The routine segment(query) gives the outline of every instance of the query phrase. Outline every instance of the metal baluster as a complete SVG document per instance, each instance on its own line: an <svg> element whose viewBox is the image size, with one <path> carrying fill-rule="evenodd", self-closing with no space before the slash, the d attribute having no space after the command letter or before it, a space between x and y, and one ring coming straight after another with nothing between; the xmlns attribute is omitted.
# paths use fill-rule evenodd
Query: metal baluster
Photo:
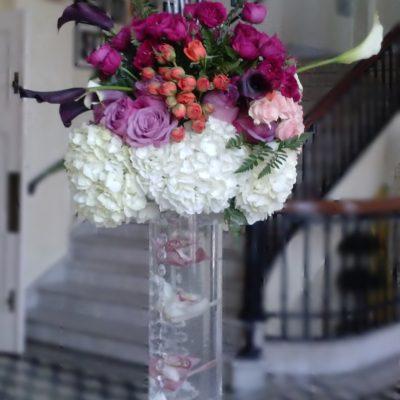
<svg viewBox="0 0 400 400"><path fill-rule="evenodd" d="M303 297L302 301L303 313L303 339L310 339L310 270L309 272L310 264L310 220L306 220L304 223L304 254L303 277Z"/></svg>
<svg viewBox="0 0 400 400"><path fill-rule="evenodd" d="M290 290L288 276L287 252L287 248L289 233L289 216L283 215L281 219L282 221L282 229L283 235L281 243L282 243L282 255L280 291L280 298L281 308L280 312L281 316L281 338L286 340L288 333L288 294Z"/></svg>
<svg viewBox="0 0 400 400"><path fill-rule="evenodd" d="M323 308L322 312L323 320L323 338L329 338L331 335L331 319L332 315L331 308L331 234L332 222L331 218L327 216L324 221L324 275L323 298Z"/></svg>

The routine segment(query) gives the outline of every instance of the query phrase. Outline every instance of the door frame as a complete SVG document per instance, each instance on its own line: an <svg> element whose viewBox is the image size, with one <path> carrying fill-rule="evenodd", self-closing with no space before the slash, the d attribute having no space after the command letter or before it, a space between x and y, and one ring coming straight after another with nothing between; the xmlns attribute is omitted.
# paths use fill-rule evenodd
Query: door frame
<svg viewBox="0 0 400 400"><path fill-rule="evenodd" d="M6 216L5 255L6 264L13 267L6 267L6 272L14 271L12 287L6 287L6 297L1 299L2 303L9 301L10 307L10 320L13 325L13 338L11 347L3 350L8 353L22 353L25 348L25 294L23 288L21 254L21 202L23 198L22 187L22 152L23 112L21 100L15 91L13 85L15 78L15 73L19 74L20 80L23 72L24 46L24 16L22 10L0 11L0 29L10 33L13 42L8 49L8 61L6 65L8 78L8 97L12 111L9 124L5 131L13 133L4 139L8 145L7 152L11 152L11 157L7 157L6 170L6 205Z"/></svg>

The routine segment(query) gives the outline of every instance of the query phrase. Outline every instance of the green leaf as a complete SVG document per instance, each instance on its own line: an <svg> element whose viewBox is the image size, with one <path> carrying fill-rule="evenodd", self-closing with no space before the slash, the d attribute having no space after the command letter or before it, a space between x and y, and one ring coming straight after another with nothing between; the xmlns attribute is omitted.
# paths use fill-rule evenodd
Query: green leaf
<svg viewBox="0 0 400 400"><path fill-rule="evenodd" d="M266 166L263 169L258 175L258 179L260 179L267 175L272 173L274 169L278 169L283 165L287 158L287 156L286 152L277 150L271 157L267 162Z"/></svg>
<svg viewBox="0 0 400 400"><path fill-rule="evenodd" d="M209 56L213 55L216 51L216 41L215 41L213 33L208 29L204 27L202 28L201 29L201 33L203 38L203 42Z"/></svg>
<svg viewBox="0 0 400 400"><path fill-rule="evenodd" d="M255 168L268 157L270 157L273 151L268 145L263 143L264 144L259 144L251 146L251 153L248 158L246 158L240 167L234 172L239 173L246 172Z"/></svg>
<svg viewBox="0 0 400 400"><path fill-rule="evenodd" d="M231 201L231 206L224 211L224 219L229 228L230 231L234 233L239 233L242 226L247 224L248 223L246 218L243 212L235 208L234 201Z"/></svg>
<svg viewBox="0 0 400 400"><path fill-rule="evenodd" d="M245 135L241 134L239 134L229 140L226 145L226 149L234 149L234 148L238 149L242 147L247 144L246 142Z"/></svg>
<svg viewBox="0 0 400 400"><path fill-rule="evenodd" d="M283 141L280 142L279 147L281 149L297 150L303 146L307 140L311 137L312 133L308 132L309 133L303 133L302 135Z"/></svg>
<svg viewBox="0 0 400 400"><path fill-rule="evenodd" d="M241 64L241 60L239 59L233 62L225 62L220 65L220 69L222 73L227 74L237 69Z"/></svg>

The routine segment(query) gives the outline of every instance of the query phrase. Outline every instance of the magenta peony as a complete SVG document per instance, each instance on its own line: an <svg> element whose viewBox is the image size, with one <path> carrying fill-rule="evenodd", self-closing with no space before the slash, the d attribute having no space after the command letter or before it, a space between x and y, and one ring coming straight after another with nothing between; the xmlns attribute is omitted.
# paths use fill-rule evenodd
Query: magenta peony
<svg viewBox="0 0 400 400"><path fill-rule="evenodd" d="M110 76L114 75L119 68L122 61L122 57L120 53L116 50L111 47L110 44L105 44L92 53L92 54L87 57L87 62L93 66L98 69L106 76Z"/></svg>
<svg viewBox="0 0 400 400"><path fill-rule="evenodd" d="M169 142L171 133L178 123L172 117L164 102L161 100L151 96L142 96L133 102L132 109L128 121L126 134L124 139L127 144L133 147L142 147L152 145L158 147Z"/></svg>
<svg viewBox="0 0 400 400"><path fill-rule="evenodd" d="M114 133L123 138L126 134L128 121L130 115L134 110L134 101L125 95L124 97L112 103L106 107L103 113L100 123L110 130Z"/></svg>
<svg viewBox="0 0 400 400"><path fill-rule="evenodd" d="M265 59L269 61L274 61L282 64L285 60L286 56L286 49L284 45L281 41L276 35L269 37L266 35L266 40L264 40L260 48L260 55Z"/></svg>
<svg viewBox="0 0 400 400"><path fill-rule="evenodd" d="M146 67L150 67L154 65L155 61L155 57L153 49L155 45L156 44L152 41L148 40L142 43L137 50L137 52L133 60L133 66L139 70L141 70Z"/></svg>
<svg viewBox="0 0 400 400"><path fill-rule="evenodd" d="M195 17L199 20L200 24L209 28L214 28L220 25L226 21L228 14L227 10L222 3L213 2L207 1L203 1L205 2L198 3L194 10Z"/></svg>
<svg viewBox="0 0 400 400"><path fill-rule="evenodd" d="M233 49L245 60L252 61L256 59L260 56L260 50L259 48L262 37L263 37L261 33L257 31L254 27L242 23L238 23L234 31L234 35L233 39L232 44Z"/></svg>
<svg viewBox="0 0 400 400"><path fill-rule="evenodd" d="M131 28L129 27L123 27L119 32L112 40L111 43L112 47L119 51L124 51L129 47L131 40Z"/></svg>
<svg viewBox="0 0 400 400"><path fill-rule="evenodd" d="M301 100L302 95L299 86L298 82L295 76L296 72L296 67L293 66L288 68L284 71L284 74L282 84L280 89L283 95L292 99L297 102Z"/></svg>
<svg viewBox="0 0 400 400"><path fill-rule="evenodd" d="M180 15L176 15L165 12L151 15L143 20L135 20L132 25L134 31L137 39L141 41L147 39L151 39L155 40L166 39L173 42L182 41L186 39L188 35L188 26L186 20Z"/></svg>
<svg viewBox="0 0 400 400"><path fill-rule="evenodd" d="M259 24L263 22L267 14L267 11L264 5L255 3L247 2L246 2L243 9L242 15L242 19L247 22L253 24Z"/></svg>

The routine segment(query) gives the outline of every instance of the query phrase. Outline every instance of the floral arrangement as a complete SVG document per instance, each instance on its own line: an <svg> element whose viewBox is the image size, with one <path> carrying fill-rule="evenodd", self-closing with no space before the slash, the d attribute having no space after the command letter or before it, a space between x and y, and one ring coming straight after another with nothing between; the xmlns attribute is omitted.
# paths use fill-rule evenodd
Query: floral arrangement
<svg viewBox="0 0 400 400"><path fill-rule="evenodd" d="M98 225L111 227L132 221L145 222L161 211L170 210L180 214L223 213L228 224L239 225L264 220L284 205L295 183L297 159L305 139L301 101L302 88L297 75L296 60L288 55L284 45L276 35L270 36L254 27L264 21L268 10L261 4L239 0L229 12L222 3L209 1L185 5L183 15L155 11L146 4L138 10L131 23L116 33L111 17L89 2L79 0L66 9L58 22L58 28L71 21L98 26L104 31L104 43L86 59L96 71L86 88L76 88L53 92L36 92L20 88L20 96L60 104L60 116L67 127L77 115L89 110L93 111L92 122L72 131L65 163L79 214Z"/></svg>

